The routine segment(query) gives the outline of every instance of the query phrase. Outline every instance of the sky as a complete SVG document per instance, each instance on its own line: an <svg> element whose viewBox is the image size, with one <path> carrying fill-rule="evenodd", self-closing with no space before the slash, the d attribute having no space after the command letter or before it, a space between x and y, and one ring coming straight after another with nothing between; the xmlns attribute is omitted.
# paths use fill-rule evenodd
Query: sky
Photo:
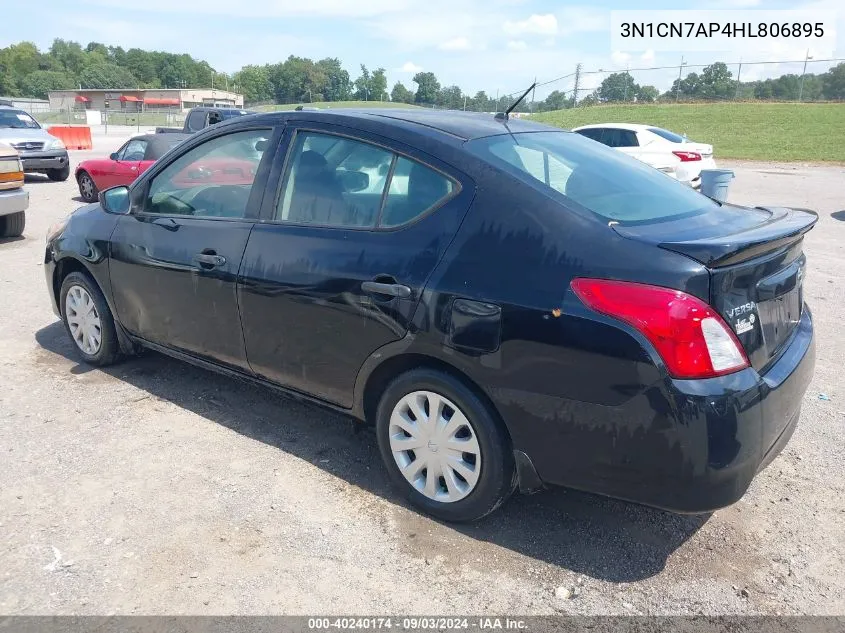
<svg viewBox="0 0 845 633"><path fill-rule="evenodd" d="M536 79L543 82L572 74L579 61L583 66L582 86L595 87L608 72L630 68L636 81L666 90L677 76L681 55L686 63L683 72L700 71L695 65L721 61L728 62L735 78L742 59L741 79L752 80L791 72L800 73L803 63L750 65L750 61L804 60L808 47L805 42L742 41L728 51L691 53L683 51L616 50L611 46L610 11L625 9L655 10L679 8L680 3L663 0L582 0L570 3L550 0L130 0L42 0L26 7L26 19L7 19L0 23L0 47L26 39L46 50L54 38L116 45L191 54L223 72L234 72L244 65L280 62L292 54L317 59L337 56L354 79L360 73L359 64L386 68L390 87L398 80L413 90L412 76L420 70L433 71L443 85L457 84L468 94L484 89L489 95L513 93ZM841 0L698 0L697 9L795 9L801 11L821 11L833 16L832 24L839 36L809 50L814 60L845 57L845 8L839 16L834 14ZM552 89L571 90L572 76L541 87L535 95L540 99ZM824 72L832 63L810 61L808 72ZM635 70L674 64L675 70Z"/></svg>

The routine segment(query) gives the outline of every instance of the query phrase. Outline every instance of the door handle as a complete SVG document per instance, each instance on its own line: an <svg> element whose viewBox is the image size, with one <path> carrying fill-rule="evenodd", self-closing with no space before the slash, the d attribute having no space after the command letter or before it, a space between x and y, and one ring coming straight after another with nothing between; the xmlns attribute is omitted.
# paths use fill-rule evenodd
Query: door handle
<svg viewBox="0 0 845 633"><path fill-rule="evenodd" d="M226 263L226 258L219 255L208 253L199 253L194 256L194 261L199 264L202 269L210 269L222 266Z"/></svg>
<svg viewBox="0 0 845 633"><path fill-rule="evenodd" d="M368 281L362 283L362 289L365 293L386 296L401 298L409 298L412 293L411 288L404 285L393 283L385 283Z"/></svg>

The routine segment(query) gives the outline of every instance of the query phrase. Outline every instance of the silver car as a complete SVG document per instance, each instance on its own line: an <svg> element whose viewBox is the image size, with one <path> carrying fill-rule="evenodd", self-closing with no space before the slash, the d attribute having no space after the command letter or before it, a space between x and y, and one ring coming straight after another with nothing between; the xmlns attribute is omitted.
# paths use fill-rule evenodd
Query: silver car
<svg viewBox="0 0 845 633"><path fill-rule="evenodd" d="M19 153L25 172L38 172L46 174L52 181L66 181L70 173L68 154L64 144L61 140L51 135L28 113L17 108L0 105L0 142L10 145Z"/></svg>

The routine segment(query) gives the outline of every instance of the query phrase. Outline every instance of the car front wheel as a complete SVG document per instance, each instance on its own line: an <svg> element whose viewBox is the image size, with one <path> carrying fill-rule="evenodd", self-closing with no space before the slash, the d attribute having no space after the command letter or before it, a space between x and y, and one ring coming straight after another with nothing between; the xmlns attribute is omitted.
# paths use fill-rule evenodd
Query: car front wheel
<svg viewBox="0 0 845 633"><path fill-rule="evenodd" d="M78 184L80 195L85 202L92 203L98 201L98 188L89 174L83 171L78 175Z"/></svg>
<svg viewBox="0 0 845 633"><path fill-rule="evenodd" d="M0 216L0 237L18 237L22 235L25 227L25 211L20 212L4 216Z"/></svg>
<svg viewBox="0 0 845 633"><path fill-rule="evenodd" d="M459 522L478 520L498 508L513 492L516 482L513 457L508 436L494 411L460 380L448 374L430 369L416 369L401 375L390 384L383 394L377 412L376 428L380 450L392 482L414 506L440 519Z"/></svg>
<svg viewBox="0 0 845 633"><path fill-rule="evenodd" d="M70 172L70 167L69 165L63 168L47 170L47 175L50 180L55 181L65 181L69 178Z"/></svg>
<svg viewBox="0 0 845 633"><path fill-rule="evenodd" d="M95 282L85 273L73 272L64 279L60 293L60 303L63 321L67 332L85 361L91 365L103 366L111 364L119 358L120 350L117 334L112 314L104 297Z"/></svg>

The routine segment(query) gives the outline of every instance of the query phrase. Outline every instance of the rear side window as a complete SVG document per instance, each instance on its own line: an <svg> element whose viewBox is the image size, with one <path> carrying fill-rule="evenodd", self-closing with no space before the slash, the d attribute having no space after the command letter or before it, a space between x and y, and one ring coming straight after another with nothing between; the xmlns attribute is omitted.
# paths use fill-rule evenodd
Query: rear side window
<svg viewBox="0 0 845 633"><path fill-rule="evenodd" d="M313 132L297 132L291 151L275 216L275 221L331 227L368 228L395 228L411 222L443 202L456 191L457 185L445 175L423 164L367 142L351 138Z"/></svg>
<svg viewBox="0 0 845 633"><path fill-rule="evenodd" d="M601 142L602 138L603 128L592 128L588 129L578 130L577 133L581 135L596 141Z"/></svg>
<svg viewBox="0 0 845 633"><path fill-rule="evenodd" d="M494 136L471 141L466 145L474 154L540 189L558 194L605 219L627 224L646 223L705 213L718 207L716 203L683 184L634 158L592 142L578 134L563 132L536 132ZM538 154L542 159L544 167L540 172ZM549 162L549 176L545 172L545 160Z"/></svg>
<svg viewBox="0 0 845 633"><path fill-rule="evenodd" d="M614 128L608 128L604 130L601 142L611 147L634 147L639 145L634 131Z"/></svg>
<svg viewBox="0 0 845 633"><path fill-rule="evenodd" d="M647 128L649 132L650 132L667 140L674 143L684 143L685 141L684 137L670 131L660 128Z"/></svg>

